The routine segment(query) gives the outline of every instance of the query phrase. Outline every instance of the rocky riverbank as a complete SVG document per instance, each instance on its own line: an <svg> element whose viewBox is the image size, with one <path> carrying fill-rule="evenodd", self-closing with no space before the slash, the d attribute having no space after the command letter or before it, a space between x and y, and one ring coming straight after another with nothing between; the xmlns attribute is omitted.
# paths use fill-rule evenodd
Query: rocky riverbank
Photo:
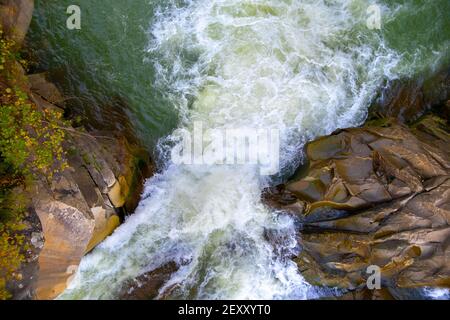
<svg viewBox="0 0 450 320"><path fill-rule="evenodd" d="M450 141L449 123L450 93L449 72L444 71L428 79L417 81L396 81L380 94L380 99L372 106L369 119L363 127L342 130L307 144L306 153L308 161L295 177L287 183L264 191L263 198L266 204L280 213L295 216L301 224L298 242L302 248L301 254L294 259L300 271L310 284L320 287L338 288L342 294L338 299L407 299L420 297L420 287L450 288L449 250L450 230L450 152L448 148ZM178 267L173 263L135 278L124 289L121 299L152 299L166 295L158 291ZM368 266L377 266L381 269L382 290L372 290L367 289ZM278 239L270 239L276 248Z"/></svg>
<svg viewBox="0 0 450 320"><path fill-rule="evenodd" d="M68 167L53 176L49 181L47 177L39 177L13 191L16 195L21 194L26 201L27 208L24 220L25 228L22 232L28 245L25 254L26 261L15 273L14 280L7 282L7 288L13 299L53 299L63 291L76 271L81 258L115 230L120 224L125 214L133 211L138 203L145 179L153 173L152 161L146 149L140 145L131 129L126 132L104 131L100 128L86 130L82 127L64 126L65 138L63 144ZM16 60L12 71L14 80L2 79L5 84L17 86L29 96L29 102L35 105L38 110L60 110L63 114L65 110L64 98L56 86L47 80L45 73L35 74L28 74ZM18 47L22 45L32 17L34 0L5 0L0 3L0 16L5 36L15 42ZM121 127L132 128L127 119L122 117ZM104 109L104 118L108 118L108 110Z"/></svg>
<svg viewBox="0 0 450 320"><path fill-rule="evenodd" d="M450 288L449 256L450 180L449 124L450 116L450 78L447 70L429 79L399 80L388 84L371 110L369 119L363 127L342 130L309 143L306 149L308 161L288 183L264 191L263 198L267 205L281 214L294 215L299 223L299 243L303 250L294 260L303 276L313 285L337 288L343 292L342 299L408 299L410 290L425 287ZM51 176L39 175L30 181L15 183L13 193L23 199L25 207L22 223L25 227L17 232L24 237L23 253L25 260L5 285L13 299L54 299L68 286L82 258L116 229L127 213L133 212L138 203L144 180L154 172L151 158L134 133L132 124L124 112L92 105L92 110L82 110L87 116L82 125L66 116L55 126L63 133L64 167ZM77 114L64 103L67 99L45 73L29 74L18 57L6 70L12 76L0 79L1 93L17 88L27 96L26 102L40 113L51 111L66 115ZM172 261L124 282L118 295L122 299L150 299L172 297L177 288L177 283L160 292L172 275L183 267ZM34 0L0 0L0 18L4 35L18 47L22 46L33 15ZM368 266L377 266L381 270L382 290L370 291L366 286ZM182 188L189 188L193 179L182 180ZM136 258L135 251L129 251L130 257ZM251 260L250 271L256 263ZM276 237L267 232L267 238Z"/></svg>
<svg viewBox="0 0 450 320"><path fill-rule="evenodd" d="M450 234L450 154L448 146L450 142L449 120L450 96L449 72L445 71L427 81L413 84L395 83L372 108L372 121L368 121L363 127L343 130L309 143L306 150L308 162L297 177L283 185L266 190L263 196L268 205L283 212L297 216L301 222L301 253L295 260L301 272L311 284L321 286L336 287L348 293L343 298L383 299L406 298L404 289L427 287L450 288L449 248ZM367 289L368 267L373 265L380 267L382 279L382 290L371 291Z"/></svg>

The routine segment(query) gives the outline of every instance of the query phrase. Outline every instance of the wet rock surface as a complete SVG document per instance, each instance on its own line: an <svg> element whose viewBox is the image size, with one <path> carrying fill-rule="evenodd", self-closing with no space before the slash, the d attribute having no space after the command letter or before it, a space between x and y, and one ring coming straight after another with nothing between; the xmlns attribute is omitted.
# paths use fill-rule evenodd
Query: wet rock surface
<svg viewBox="0 0 450 320"><path fill-rule="evenodd" d="M344 130L310 143L307 148L307 155L310 162L305 176L281 186L267 190L263 196L268 205L298 217L302 221L301 244L303 251L295 260L304 276L313 284L351 290L351 294L343 297L378 298L366 292L367 268L372 265L380 266L385 294L398 288L431 287L450 287L450 267L448 263L450 256L450 155L448 126L444 120L430 115L410 127L391 121L375 125L369 124L362 128Z"/></svg>
<svg viewBox="0 0 450 320"><path fill-rule="evenodd" d="M150 300L158 298L160 294L159 290L163 287L166 282L170 279L171 275L177 271L179 267L176 263L172 262L159 268L146 273L129 282L122 290L122 293L118 296L122 300Z"/></svg>
<svg viewBox="0 0 450 320"><path fill-rule="evenodd" d="M428 112L434 107L444 105L450 96L450 70L447 68L444 69L431 76L421 77L414 79L397 79L388 84L382 89L378 98L370 109L370 117L379 117L383 118L390 117L395 118L401 122L413 122L417 120Z"/></svg>

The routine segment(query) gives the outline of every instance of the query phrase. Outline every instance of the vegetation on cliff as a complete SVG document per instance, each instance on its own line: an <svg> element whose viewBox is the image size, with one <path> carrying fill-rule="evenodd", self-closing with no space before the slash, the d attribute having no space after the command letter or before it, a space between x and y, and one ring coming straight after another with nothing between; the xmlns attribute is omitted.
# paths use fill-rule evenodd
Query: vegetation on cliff
<svg viewBox="0 0 450 320"><path fill-rule="evenodd" d="M0 30L0 154L0 299L6 299L10 297L6 289L6 282L16 276L15 272L23 261L23 251L25 250L24 237L21 233L24 227L20 220L26 206L26 199L17 197L14 188L25 186L27 182L39 176L50 180L53 174L67 167L63 145L65 136L63 116L60 110L40 109L30 100L28 95L16 80L13 71L17 63L26 64L20 57L15 42L7 38L4 33Z"/></svg>

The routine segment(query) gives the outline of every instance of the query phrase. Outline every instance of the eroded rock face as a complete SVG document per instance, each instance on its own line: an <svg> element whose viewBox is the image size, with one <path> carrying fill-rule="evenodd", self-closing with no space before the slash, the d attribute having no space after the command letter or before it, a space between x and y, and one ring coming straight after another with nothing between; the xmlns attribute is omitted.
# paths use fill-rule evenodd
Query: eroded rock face
<svg viewBox="0 0 450 320"><path fill-rule="evenodd" d="M24 232L31 247L26 254L26 261L18 271L21 276L7 284L14 299L52 299L58 296L70 282L79 265L81 258L113 232L120 224L122 215L134 211L140 198L144 182L153 172L152 162L148 153L133 135L133 131L110 131L102 132L94 130L87 131L83 128L75 128L64 125L66 136L64 147L67 154L69 168L63 172L55 175L49 182L48 177L42 177L17 192L30 200L26 221L29 226ZM55 85L47 81L46 73L28 75L17 61L11 68L11 86L19 86L39 110L53 109L65 112L64 98ZM14 40L18 47L22 44L31 20L34 4L33 0L0 0L0 22L7 37ZM131 128L129 119L122 117L120 127Z"/></svg>
<svg viewBox="0 0 450 320"><path fill-rule="evenodd" d="M56 175L50 183L43 181L36 182L32 195L32 211L36 212L41 222L44 241L39 257L39 269L35 295L37 299L54 299L66 288L77 269L82 257L111 234L121 223L120 215L132 211L136 208L143 186L144 180L151 175L153 169L148 152L138 145L128 143L125 137L118 136L110 132L88 132L68 127L66 146L69 168L62 173ZM60 108L53 104L62 100L57 88L46 81L44 74L30 76L31 97L39 108Z"/></svg>
<svg viewBox="0 0 450 320"><path fill-rule="evenodd" d="M70 142L77 152L69 156L69 168L64 173L55 176L50 186L44 181L36 183L33 198L32 210L36 212L41 222L44 241L42 249L39 255L39 269L37 277L36 294L36 299L52 299L56 297L66 288L77 269L82 257L111 234L121 224L120 213L128 209L133 211L135 204L135 197L140 195L139 186L132 191L126 183L126 190L122 189L121 180L127 183L122 177L130 177L138 186L142 185L144 180L150 172L148 165L151 161L146 162L147 168L133 167L133 163L123 163L123 170L116 168L103 157L102 152L106 152L100 143L93 136L89 137L85 136L83 142L74 138ZM118 186L121 200L119 204L110 197L111 191ZM129 158L137 161L132 153L128 153ZM116 147L120 145L120 141L114 141ZM115 154L108 155L115 159ZM95 150L89 148L96 146ZM130 151L121 150L125 153Z"/></svg>
<svg viewBox="0 0 450 320"><path fill-rule="evenodd" d="M39 299L51 299L55 297L65 289L69 282L72 275L77 269L80 259L85 253L87 243L91 239L95 224L93 217L86 216L87 210L80 210L63 202L56 201L48 197L47 201L43 199L36 204L36 211L40 219L45 240L43 248L39 256L39 267L38 280L36 288L36 297ZM42 192L41 188L38 192Z"/></svg>
<svg viewBox="0 0 450 320"><path fill-rule="evenodd" d="M44 177L33 182L24 189L14 191L31 200L27 216L30 221L26 234L31 246L26 255L26 261L18 272L22 275L19 280L14 280L7 286L15 299L52 299L58 296L70 282L83 256L114 232L121 222L121 215L133 212L137 205L141 194L145 179L153 173L152 163L147 151L137 144L130 144L125 137L117 136L111 132L88 132L84 130L68 127L64 147L67 153L68 169L55 175L50 182ZM45 74L27 76L21 75L29 81L24 81L24 89L39 109L62 109L56 103L63 100L56 87L46 80Z"/></svg>
<svg viewBox="0 0 450 320"><path fill-rule="evenodd" d="M366 288L367 268L373 264L381 268L383 285L388 288L406 288L422 286L450 287L450 226L450 138L445 122L430 115L411 128L395 123L386 122L383 126L366 126L362 128L344 130L310 143L306 149L310 162L307 175L300 179L267 191L264 197L269 205L298 216L304 222L300 242L304 250L296 260L299 268L311 283L353 290Z"/></svg>

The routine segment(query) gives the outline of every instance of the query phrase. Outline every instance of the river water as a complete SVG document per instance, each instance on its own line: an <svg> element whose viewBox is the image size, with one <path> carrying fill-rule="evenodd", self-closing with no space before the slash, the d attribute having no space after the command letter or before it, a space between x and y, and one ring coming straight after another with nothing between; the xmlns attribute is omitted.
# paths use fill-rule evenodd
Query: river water
<svg viewBox="0 0 450 320"><path fill-rule="evenodd" d="M289 176L301 161L301 151L306 142L340 128L359 126L366 119L368 108L383 86L391 79L423 76L449 63L449 1L287 0L252 0L79 1L82 12L82 30L70 31L65 28L65 10L71 1L53 1L38 1L31 37L43 68L55 74L63 70L66 80L64 93L81 97L85 103L95 103L116 95L126 101L137 132L160 159L160 172L148 181L139 208L116 232L84 259L74 280L60 298L65 299L115 299L129 280L174 261L180 266L160 292L164 298L209 299L312 299L330 294L329 290L312 286L305 282L290 257L298 252L296 222L290 217L272 211L261 203L261 189ZM200 122L205 130L225 131L232 129L276 130L279 134L280 150L280 173L270 177L262 175L259 165L194 165L174 163L169 155L181 145L180 139ZM369 6L381 11L381 30L370 29L367 24ZM269 241L267 234L275 235L276 241Z"/></svg>

